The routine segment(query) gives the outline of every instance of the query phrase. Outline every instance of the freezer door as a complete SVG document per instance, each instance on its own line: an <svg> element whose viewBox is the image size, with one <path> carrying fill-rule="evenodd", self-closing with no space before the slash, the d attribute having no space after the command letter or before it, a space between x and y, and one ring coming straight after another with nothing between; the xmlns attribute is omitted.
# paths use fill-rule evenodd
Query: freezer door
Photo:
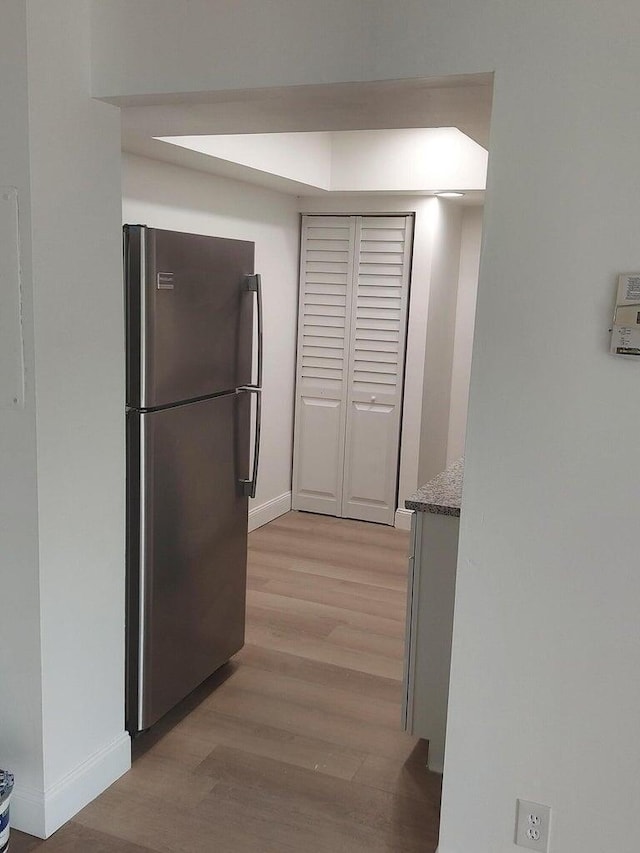
<svg viewBox="0 0 640 853"><path fill-rule="evenodd" d="M148 409L226 391L251 383L254 296L249 289L247 279L254 271L254 244L250 242L174 232L130 225L125 227L125 270L127 317L127 402L130 407Z"/></svg>
<svg viewBox="0 0 640 853"><path fill-rule="evenodd" d="M127 727L132 733L148 728L240 649L244 643L248 505L241 481L249 476L249 440L250 394L240 392L150 413L129 412L128 576L127 651Z"/></svg>

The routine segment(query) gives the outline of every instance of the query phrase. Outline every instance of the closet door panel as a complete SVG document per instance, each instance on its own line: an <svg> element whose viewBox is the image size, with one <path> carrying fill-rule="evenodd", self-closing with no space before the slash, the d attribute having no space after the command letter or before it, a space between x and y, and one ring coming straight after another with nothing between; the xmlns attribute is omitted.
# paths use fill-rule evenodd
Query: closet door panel
<svg viewBox="0 0 640 853"><path fill-rule="evenodd" d="M350 423L348 453L348 469L345 464L344 504L343 515L352 518L389 524L393 523L395 512L395 498L390 502L389 495L395 495L398 451L396 437L395 407L392 405L351 400L348 418Z"/></svg>
<svg viewBox="0 0 640 853"><path fill-rule="evenodd" d="M394 524L397 495L397 483L407 315L412 233L412 217L359 217L356 226L356 265L351 302L351 339L348 368L346 433L342 512L345 517L389 524Z"/></svg>
<svg viewBox="0 0 640 853"><path fill-rule="evenodd" d="M294 508L327 514L338 515L341 501L341 471L343 452L342 425L343 427L342 405L340 400L316 397L306 394L301 396L297 414L297 470Z"/></svg>
<svg viewBox="0 0 640 853"><path fill-rule="evenodd" d="M342 515L342 499L345 433L346 427L346 386L350 332L349 314L353 274L355 221L353 217L305 216L302 228L295 429L294 440L293 508L338 516Z"/></svg>

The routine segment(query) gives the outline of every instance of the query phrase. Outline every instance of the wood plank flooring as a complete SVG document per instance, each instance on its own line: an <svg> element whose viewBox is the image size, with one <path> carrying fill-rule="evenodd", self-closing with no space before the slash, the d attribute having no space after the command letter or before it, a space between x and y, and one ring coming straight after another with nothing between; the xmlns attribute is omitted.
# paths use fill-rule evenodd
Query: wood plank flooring
<svg viewBox="0 0 640 853"><path fill-rule="evenodd" d="M247 644L240 653L149 732L135 741L133 769L46 842L12 831L11 853L274 853L431 853L436 849L439 817L440 777L425 770L427 745L400 732L400 713L408 535L384 526L292 512L249 535Z"/></svg>

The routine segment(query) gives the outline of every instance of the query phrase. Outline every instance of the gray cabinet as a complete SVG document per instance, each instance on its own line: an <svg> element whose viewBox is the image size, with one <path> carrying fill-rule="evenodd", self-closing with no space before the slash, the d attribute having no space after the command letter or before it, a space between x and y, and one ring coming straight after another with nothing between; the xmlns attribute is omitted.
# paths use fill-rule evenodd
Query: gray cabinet
<svg viewBox="0 0 640 853"><path fill-rule="evenodd" d="M402 715L403 726L408 733L429 740L428 768L441 774L443 770L448 698L459 524L459 516L417 511L412 517L411 546L409 561L403 704Z"/></svg>

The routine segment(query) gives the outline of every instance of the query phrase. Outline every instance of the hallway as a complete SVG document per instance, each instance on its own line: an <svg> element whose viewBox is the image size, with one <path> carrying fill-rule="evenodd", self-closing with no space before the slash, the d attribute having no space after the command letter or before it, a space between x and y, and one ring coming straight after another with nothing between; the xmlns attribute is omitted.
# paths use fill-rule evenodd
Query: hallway
<svg viewBox="0 0 640 853"><path fill-rule="evenodd" d="M434 852L437 841L440 777L425 771L426 745L400 732L400 711L408 534L390 528L335 518L292 512L249 534L247 644L239 654L148 734L134 742L134 768L45 843L12 831L11 853L37 850L46 853L151 853L287 853Z"/></svg>

